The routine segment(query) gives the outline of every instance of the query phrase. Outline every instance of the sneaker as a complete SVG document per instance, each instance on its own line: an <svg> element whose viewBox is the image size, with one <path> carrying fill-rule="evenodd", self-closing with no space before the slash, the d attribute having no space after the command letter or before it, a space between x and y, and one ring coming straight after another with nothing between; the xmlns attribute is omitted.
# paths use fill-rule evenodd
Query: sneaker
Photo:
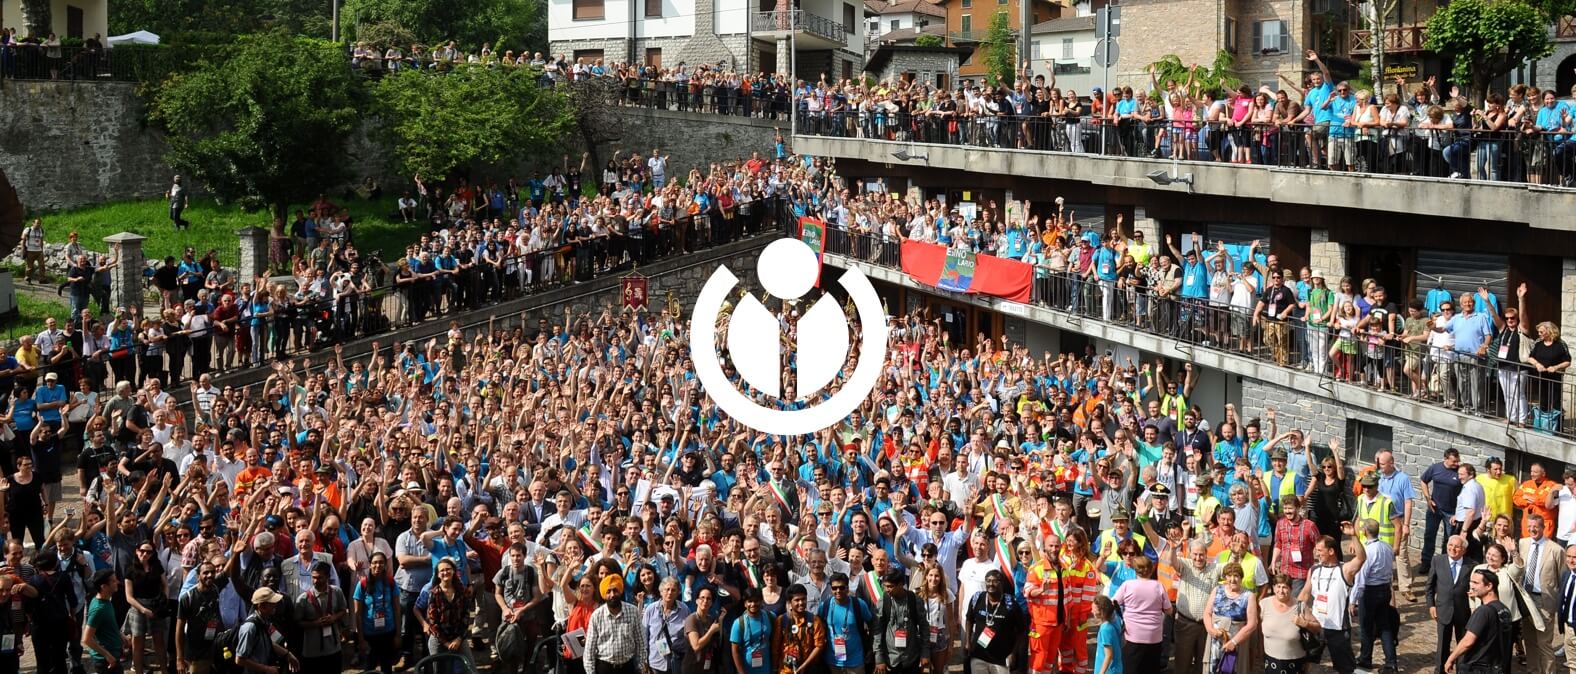
<svg viewBox="0 0 1576 674"><path fill-rule="evenodd" d="M1453 172L1447 177L1450 179L1459 179L1463 177L1461 173L1457 172Z"/></svg>

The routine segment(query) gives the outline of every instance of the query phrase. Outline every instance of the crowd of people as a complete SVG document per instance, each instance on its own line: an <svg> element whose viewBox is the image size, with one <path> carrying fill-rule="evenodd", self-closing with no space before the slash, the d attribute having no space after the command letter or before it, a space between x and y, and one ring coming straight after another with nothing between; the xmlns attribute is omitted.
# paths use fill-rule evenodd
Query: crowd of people
<svg viewBox="0 0 1576 674"><path fill-rule="evenodd" d="M1359 385L1555 433L1565 433L1564 407L1571 398L1565 376L1573 360L1554 317L1528 314L1526 284L1517 285L1505 299L1483 287L1453 294L1440 282L1408 299L1405 288L1388 289L1373 279L1325 276L1324 270L1285 265L1259 241L1208 241L1197 232L1147 241L1145 232L1128 228L1119 214L1110 230L1081 221L1060 200L1016 208L1010 219L1003 206L989 201L971 210L932 199L894 198L883 190L857 190L830 196L823 214L830 227L827 250L898 268L901 240L923 241L1034 265L1033 303L1263 359ZM1161 382L1145 379L1146 389Z"/></svg>
<svg viewBox="0 0 1576 674"><path fill-rule="evenodd" d="M1338 440L1312 437L1276 410L1208 409L1191 400L1192 362L1120 362L1093 353L1037 353L1002 336L956 340L926 308L893 315L883 372L873 392L847 419L804 437L771 436L741 426L710 401L694 374L688 322L664 309L606 308L416 342L378 339L367 360L279 358L261 386L218 388L201 375L181 406L155 370L121 377L103 394L79 360L34 373L0 369L0 390L12 391L0 416L6 551L0 582L13 610L0 612L0 671L16 671L25 639L40 672L339 672L349 667L390 672L436 654L523 672L540 638L567 671L595 674L898 672L939 674L960 662L969 673L1286 672L1396 668L1399 596L1415 601L1410 577L1427 575L1425 599L1438 626L1441 672L1508 672L1515 640L1539 674L1552 674L1557 631L1576 626L1576 583L1557 571L1576 559L1559 551L1576 533L1576 471L1557 482L1536 464L1521 484L1491 458L1480 474L1453 449L1415 480L1384 450L1358 470ZM687 184L775 189L797 214L832 217L847 187L823 161L797 158L718 169ZM792 344L801 314L774 301L770 307ZM584 200L618 209L613 196ZM65 490L73 462L77 492Z"/></svg>
<svg viewBox="0 0 1576 674"><path fill-rule="evenodd" d="M1152 88L1114 87L1108 93L1097 86L1085 94L1057 87L1053 67L1048 81L1024 64L1011 88L962 78L950 91L926 82L895 79L868 85L844 80L794 85L800 133L922 142L1310 168L1571 186L1576 171L1576 104L1563 93L1522 84L1469 98L1455 85L1443 97L1433 76L1413 85L1401 76L1373 91L1333 80L1324 61L1310 50L1311 72L1303 83L1284 80L1285 88L1210 88L1192 79L1159 81L1151 67Z"/></svg>
<svg viewBox="0 0 1576 674"><path fill-rule="evenodd" d="M275 222L269 254L276 268L288 272L294 282L245 279L221 263L218 251L188 248L148 267L145 280L160 298L157 311L137 306L110 307L110 275L117 262L83 248L75 232L69 233L62 291L69 299L71 320L52 322L39 334L23 336L15 354L0 352L0 366L36 379L46 368L72 369L100 388L118 381L143 382L152 377L170 389L212 373L264 366L302 352L442 316L477 309L521 294L584 281L658 259L728 243L787 223L786 200L793 186L820 166L796 167L755 156L716 163L681 176L671 175L668 156L653 148L650 154L615 152L599 173L588 173L588 155L523 180L439 183L416 177L397 203L403 219L431 230L387 264L382 251L364 252L356 246L350 211L323 195L296 214L290 223ZM25 228L21 247L28 278L46 279L44 220L36 218ZM171 221L181 229L186 201L177 177L171 192Z"/></svg>

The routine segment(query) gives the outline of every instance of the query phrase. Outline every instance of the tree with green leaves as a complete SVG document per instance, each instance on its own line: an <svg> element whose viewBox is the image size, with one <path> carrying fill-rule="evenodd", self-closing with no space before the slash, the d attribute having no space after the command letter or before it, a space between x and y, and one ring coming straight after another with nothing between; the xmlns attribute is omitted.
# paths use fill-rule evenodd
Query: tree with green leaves
<svg viewBox="0 0 1576 674"><path fill-rule="evenodd" d="M273 31L294 35L326 39L330 37L331 3L327 0L228 0L221 2L206 0L109 0L109 22L111 35L140 30L148 30L161 35L168 41L210 41L221 36L227 41L237 34Z"/></svg>
<svg viewBox="0 0 1576 674"><path fill-rule="evenodd" d="M1542 58L1553 52L1548 27L1555 18L1548 11L1565 11L1568 2L1551 2L1535 3L1528 0L1454 0L1437 11L1428 21L1427 48L1437 53L1449 55L1452 59L1452 78L1468 84L1471 94L1480 98L1486 94L1492 80L1530 60Z"/></svg>
<svg viewBox="0 0 1576 674"><path fill-rule="evenodd" d="M529 68L497 68L462 66L445 75L409 70L382 78L375 86L373 94L387 144L402 173L440 179L470 168L501 162L513 156L537 154L558 148L574 128L575 118L566 95L539 85L540 70Z"/></svg>
<svg viewBox="0 0 1576 674"><path fill-rule="evenodd" d="M427 0L346 0L341 15L349 34L360 37L359 27L389 21L408 29L421 40L431 44L452 40L466 53L477 52L484 43L490 44L500 54L508 48L517 51L545 51L547 47L547 0L446 0L442 2Z"/></svg>
<svg viewBox="0 0 1576 674"><path fill-rule="evenodd" d="M984 51L984 56L987 74L987 82L993 85L1012 86L1014 82L1014 75L1017 64L1016 38L1010 26L1007 12L999 11L992 15L987 34L980 48Z"/></svg>
<svg viewBox="0 0 1576 674"><path fill-rule="evenodd" d="M190 71L169 77L152 95L150 117L167 132L170 150L165 159L175 170L196 180L217 196L253 209L268 209L277 219L286 216L288 204L305 202L344 182L349 161L346 142L365 114L363 81L351 70L341 47L325 40L267 35L244 36L224 57L198 62Z"/></svg>
<svg viewBox="0 0 1576 674"><path fill-rule="evenodd" d="M943 47L946 41L939 35L925 33L919 35L915 38L914 45L920 47Z"/></svg>
<svg viewBox="0 0 1576 674"><path fill-rule="evenodd" d="M1234 90L1241 86L1241 80L1235 72L1235 60L1231 53L1225 50L1220 50L1212 63L1208 66L1184 64L1177 55L1168 55L1146 67L1156 87L1156 94L1163 93L1163 85L1167 82L1174 82L1179 86L1186 87L1191 82L1191 94L1201 90L1218 91L1225 89Z"/></svg>

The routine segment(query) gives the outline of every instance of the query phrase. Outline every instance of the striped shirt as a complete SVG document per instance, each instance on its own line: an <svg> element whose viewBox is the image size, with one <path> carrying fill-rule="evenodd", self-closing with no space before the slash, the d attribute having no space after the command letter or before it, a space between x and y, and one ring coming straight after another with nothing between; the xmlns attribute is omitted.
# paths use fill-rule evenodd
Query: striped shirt
<svg viewBox="0 0 1576 674"><path fill-rule="evenodd" d="M640 611L631 604L620 602L622 608L615 617L605 604L599 607L592 613L585 631L584 665L587 672L595 672L598 660L617 666L633 664L637 667L647 661L647 644L642 632Z"/></svg>
<svg viewBox="0 0 1576 674"><path fill-rule="evenodd" d="M1177 585L1178 594L1176 602L1176 610L1179 615L1196 622L1203 620L1206 607L1218 582L1218 567L1212 561L1207 563L1203 570L1197 570L1191 560L1178 565L1179 581Z"/></svg>

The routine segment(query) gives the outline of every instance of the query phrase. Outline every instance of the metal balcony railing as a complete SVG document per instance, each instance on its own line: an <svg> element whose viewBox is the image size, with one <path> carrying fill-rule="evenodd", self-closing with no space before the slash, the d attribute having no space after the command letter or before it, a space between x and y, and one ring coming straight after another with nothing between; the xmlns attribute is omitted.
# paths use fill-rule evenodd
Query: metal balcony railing
<svg viewBox="0 0 1576 674"><path fill-rule="evenodd" d="M812 113L799 109L796 133L803 135L884 140L917 143L1156 159L1169 158L1185 161L1223 162L1237 159L1245 167L1287 167L1351 171L1387 175L1538 184L1550 189L1576 187L1576 142L1565 133L1540 132L1534 129L1512 131L1358 128L1354 126L1260 125L1101 119L1084 116L978 116L929 111L910 113L882 110ZM1325 165L1327 141L1351 150L1345 165Z"/></svg>
<svg viewBox="0 0 1576 674"><path fill-rule="evenodd" d="M1420 405L1449 410L1565 438L1576 437L1576 424L1566 421L1567 411L1576 415L1576 379L1554 371L1539 372L1529 363L1502 360L1492 345L1484 357L1465 349L1434 348L1424 343L1405 344L1382 326L1311 320L1304 310L1294 310L1281 318L1211 301L1208 296L1151 289L1134 266L1120 269L1109 279L1051 267L1049 254L1038 258L1023 251L998 251L998 255L1035 265L1030 304L1085 321L1100 322L1323 377L1327 386L1343 385L1361 387L1393 396L1405 396ZM828 227L823 253L894 270L902 270L902 240L873 233Z"/></svg>
<svg viewBox="0 0 1576 674"><path fill-rule="evenodd" d="M797 30L841 44L846 44L847 38L843 25L839 22L802 10L776 11L757 12L753 14L751 28L753 32L764 33Z"/></svg>

